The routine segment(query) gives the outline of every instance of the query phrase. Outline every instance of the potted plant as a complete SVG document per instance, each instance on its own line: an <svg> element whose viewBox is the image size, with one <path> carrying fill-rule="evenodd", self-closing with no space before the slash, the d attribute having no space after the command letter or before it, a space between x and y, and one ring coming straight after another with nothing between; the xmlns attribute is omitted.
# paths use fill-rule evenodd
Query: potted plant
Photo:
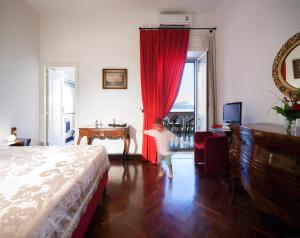
<svg viewBox="0 0 300 238"><path fill-rule="evenodd" d="M296 129L296 121L300 116L300 88L298 88L293 91L286 97L285 97L280 101L284 102L282 107L278 106L273 107L274 110L279 114L280 114L285 117L285 127L288 134L289 134Z"/></svg>

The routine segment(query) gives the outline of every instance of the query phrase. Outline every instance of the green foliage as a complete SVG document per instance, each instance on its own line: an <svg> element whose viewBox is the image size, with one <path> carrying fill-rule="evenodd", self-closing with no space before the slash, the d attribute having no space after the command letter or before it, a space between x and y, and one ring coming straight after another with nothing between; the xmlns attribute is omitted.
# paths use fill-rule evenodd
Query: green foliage
<svg viewBox="0 0 300 238"><path fill-rule="evenodd" d="M289 98L286 98L286 97L281 101L285 103L284 104L283 107L276 106L272 108L279 114L280 114L285 117L288 121L292 121L297 119L300 118L300 110L295 110L295 107L293 106L297 105L298 101L300 101L300 88L297 88L289 94Z"/></svg>
<svg viewBox="0 0 300 238"><path fill-rule="evenodd" d="M291 94L291 97L298 97L296 98L300 97L300 88L295 89Z"/></svg>
<svg viewBox="0 0 300 238"><path fill-rule="evenodd" d="M272 108L277 112L277 113L282 115L283 116L288 120L290 121L295 120L299 118L300 118L300 110L290 110L288 106L285 106L288 104L285 104L284 107L282 107L276 106Z"/></svg>

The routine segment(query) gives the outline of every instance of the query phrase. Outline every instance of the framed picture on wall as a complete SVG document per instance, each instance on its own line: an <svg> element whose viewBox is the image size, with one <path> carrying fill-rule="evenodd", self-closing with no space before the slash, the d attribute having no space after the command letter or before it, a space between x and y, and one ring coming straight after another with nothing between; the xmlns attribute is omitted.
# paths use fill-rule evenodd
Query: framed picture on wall
<svg viewBox="0 0 300 238"><path fill-rule="evenodd" d="M102 76L102 88L105 89L127 89L127 69L103 69Z"/></svg>
<svg viewBox="0 0 300 238"><path fill-rule="evenodd" d="M296 59L294 60L293 61L293 67L294 79L299 79L300 77L300 59Z"/></svg>

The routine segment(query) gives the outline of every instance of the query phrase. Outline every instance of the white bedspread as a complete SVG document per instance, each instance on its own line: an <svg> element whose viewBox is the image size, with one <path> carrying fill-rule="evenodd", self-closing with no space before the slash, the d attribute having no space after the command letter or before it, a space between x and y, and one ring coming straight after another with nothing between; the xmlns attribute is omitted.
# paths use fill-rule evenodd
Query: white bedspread
<svg viewBox="0 0 300 238"><path fill-rule="evenodd" d="M27 237L70 237L79 222L81 214L83 213L105 171L109 168L109 162L106 150L101 146L94 145L92 146L38 147L16 147L0 149L0 238Z"/></svg>

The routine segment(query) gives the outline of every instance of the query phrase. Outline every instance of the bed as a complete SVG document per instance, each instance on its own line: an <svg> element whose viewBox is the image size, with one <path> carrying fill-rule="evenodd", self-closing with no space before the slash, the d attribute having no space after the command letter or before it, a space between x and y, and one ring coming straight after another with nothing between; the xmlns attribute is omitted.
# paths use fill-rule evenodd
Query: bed
<svg viewBox="0 0 300 238"><path fill-rule="evenodd" d="M82 237L87 227L106 185L108 176L109 164L107 153L104 147L99 145L94 145L88 146L84 145L82 146L24 147L0 148L0 238L27 237Z"/></svg>

